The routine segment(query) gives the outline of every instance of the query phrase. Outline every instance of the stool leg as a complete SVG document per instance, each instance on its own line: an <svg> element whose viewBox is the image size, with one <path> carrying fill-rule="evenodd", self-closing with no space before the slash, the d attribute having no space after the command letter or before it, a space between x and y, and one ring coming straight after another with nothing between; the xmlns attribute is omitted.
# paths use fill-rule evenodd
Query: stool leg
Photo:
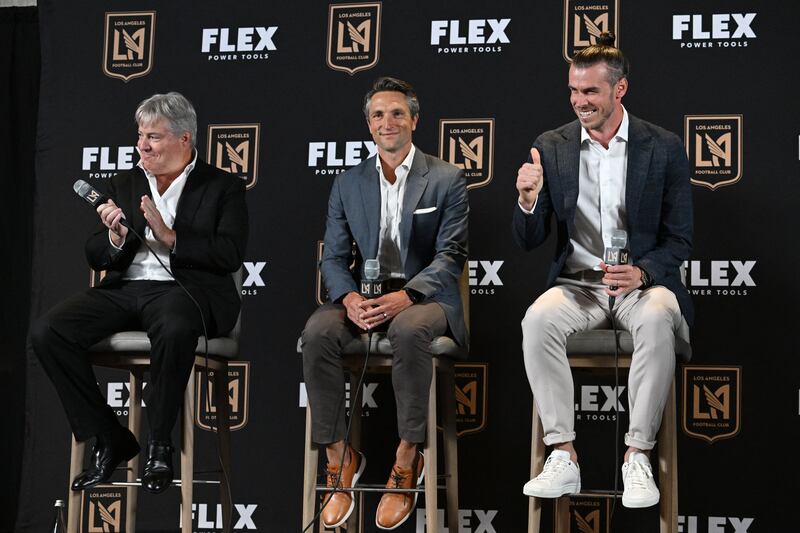
<svg viewBox="0 0 800 533"><path fill-rule="evenodd" d="M430 386L427 423L427 436L424 448L424 474L425 472L424 483L426 522L426 533L438 533L437 472L437 429L436 425L437 379L436 364L433 360L433 373Z"/></svg>
<svg viewBox="0 0 800 533"><path fill-rule="evenodd" d="M443 441L446 476L446 487L447 517L448 531L459 531L458 482L458 471L456 414L457 410L455 392L454 366L451 361L444 362L439 360L440 375L442 379L441 386L442 403L441 410L443 421Z"/></svg>
<svg viewBox="0 0 800 533"><path fill-rule="evenodd" d="M67 533L79 533L80 528L81 500L81 493L74 491L73 492L69 485L67 489L68 498ZM82 471L85 447L85 443L76 441L73 435L71 440L70 465L70 470L68 482L70 485L73 479Z"/></svg>
<svg viewBox="0 0 800 533"><path fill-rule="evenodd" d="M192 533L193 474L193 463L194 431L193 418L195 406L194 396L196 377L196 372L193 367L184 395L184 403L182 413L181 474L182 527L182 533Z"/></svg>
<svg viewBox="0 0 800 533"><path fill-rule="evenodd" d="M350 369L349 377L350 391L349 413L351 426L349 439L355 449L360 451L361 441L362 399L358 392L358 379L361 372L361 368L355 367ZM359 525L359 519L362 514L363 493L354 493L354 498L355 506L351 514L346 523L346 532L352 532L362 531Z"/></svg>
<svg viewBox="0 0 800 533"><path fill-rule="evenodd" d="M531 450L531 455L530 478L532 479L542 471L545 458L545 445L543 441L543 430L534 399L532 403L533 410L532 419ZM529 497L528 533L539 533L540 529L541 515L541 499L534 497Z"/></svg>
<svg viewBox="0 0 800 533"><path fill-rule="evenodd" d="M222 471L220 478L220 499L222 507L223 523L223 533L231 533L232 521L232 499L229 486L231 470L230 423L230 412L228 382L228 363L223 361L222 368L214 372L214 383L215 401L217 413L217 427L220 449L220 466Z"/></svg>
<svg viewBox="0 0 800 533"><path fill-rule="evenodd" d="M318 448L312 441L311 436L311 407L307 404L306 411L305 438L304 469L303 478L303 496L302 527L305 528L311 521L315 513L315 505L317 474L319 453Z"/></svg>
<svg viewBox="0 0 800 533"><path fill-rule="evenodd" d="M658 437L658 458L659 480L661 496L660 503L660 533L677 533L678 495L677 449L676 402L675 380L673 380L668 396Z"/></svg>
<svg viewBox="0 0 800 533"><path fill-rule="evenodd" d="M556 498L554 502L554 518L555 524L554 533L570 533L570 523L569 504L570 500L569 496L561 496L563 497Z"/></svg>
<svg viewBox="0 0 800 533"><path fill-rule="evenodd" d="M130 390L128 414L128 429L138 440L140 436L141 422L141 407L143 370L137 367L131 370L129 375L130 383ZM126 509L126 527L125 531L129 533L135 533L138 504L138 487L131 486L126 489L127 496ZM137 455L129 461L127 467L127 482L134 482L138 479L140 456Z"/></svg>

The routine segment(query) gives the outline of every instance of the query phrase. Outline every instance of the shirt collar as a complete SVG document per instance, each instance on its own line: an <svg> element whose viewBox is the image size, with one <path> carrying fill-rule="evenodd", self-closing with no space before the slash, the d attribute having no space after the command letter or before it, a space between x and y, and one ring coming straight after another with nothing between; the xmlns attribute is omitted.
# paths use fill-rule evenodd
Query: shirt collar
<svg viewBox="0 0 800 533"><path fill-rule="evenodd" d="M198 153L195 147L193 150L193 158L187 165L182 172L181 175L188 176L192 172L195 167ZM136 166L142 169L146 177L150 179L154 179L156 177L152 173L145 169L142 163L141 156L140 159L137 163Z"/></svg>
<svg viewBox="0 0 800 533"><path fill-rule="evenodd" d="M407 174L410 170L416 150L412 142L411 148L405 159L401 162L400 167L404 167ZM380 155L376 151L375 160L375 166L378 171L380 176L383 176Z"/></svg>
<svg viewBox="0 0 800 533"><path fill-rule="evenodd" d="M618 130L613 139L616 139L620 141L628 142L629 124L629 119L628 114L626 109L622 105L623 113L623 117L620 125ZM595 142L591 137L588 132L585 128L581 128L581 143L586 141Z"/></svg>

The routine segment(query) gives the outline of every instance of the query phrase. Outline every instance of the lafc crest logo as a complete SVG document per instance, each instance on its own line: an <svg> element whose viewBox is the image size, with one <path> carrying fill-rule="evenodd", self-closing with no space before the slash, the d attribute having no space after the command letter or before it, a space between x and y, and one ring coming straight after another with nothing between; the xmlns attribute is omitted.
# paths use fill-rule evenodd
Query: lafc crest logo
<svg viewBox="0 0 800 533"><path fill-rule="evenodd" d="M495 122L493 118L483 118L479 119L441 119L439 131L439 157L444 160L464 170L467 181L467 189L473 189L488 185L493 175L494 143L494 129Z"/></svg>
<svg viewBox="0 0 800 533"><path fill-rule="evenodd" d="M334 4L329 5L328 36L326 62L331 69L346 72L352 75L360 71L374 67L379 60L381 16L382 2Z"/></svg>
<svg viewBox="0 0 800 533"><path fill-rule="evenodd" d="M456 419L457 436L461 437L468 434L480 432L485 429L487 421L488 405L487 401L488 395L487 385L488 381L488 363L472 363L468 364L455 364L455 384L456 406L457 410Z"/></svg>
<svg viewBox="0 0 800 533"><path fill-rule="evenodd" d="M741 367L723 366L704 367L698 366L684 366L683 371L683 429L687 435L713 443L718 440L733 437L738 434L740 427L741 399Z"/></svg>
<svg viewBox="0 0 800 533"><path fill-rule="evenodd" d="M118 533L124 531L125 523L124 513L125 509L125 491L113 486L112 488L104 488L92 489L82 492L81 513L81 533Z"/></svg>
<svg viewBox="0 0 800 533"><path fill-rule="evenodd" d="M248 190L255 186L258 176L258 162L260 139L260 124L248 124L209 125L208 132L207 163L239 177L245 181Z"/></svg>
<svg viewBox="0 0 800 533"><path fill-rule="evenodd" d="M573 532L586 533L610 533L610 524L608 519L610 512L611 499L607 498L582 498L569 500L569 527L565 529ZM557 515L555 520L558 521Z"/></svg>
<svg viewBox="0 0 800 533"><path fill-rule="evenodd" d="M742 176L743 115L685 115L685 135L684 140L690 165L691 181L694 185L704 186L712 190L738 182Z"/></svg>
<svg viewBox="0 0 800 533"><path fill-rule="evenodd" d="M563 55L566 61L570 62L575 53L596 43L601 33L607 31L613 32L617 38L615 45L619 47L619 0L600 2L593 0L564 0L564 9Z"/></svg>
<svg viewBox="0 0 800 533"><path fill-rule="evenodd" d="M228 389L227 394L229 405L229 425L231 431L242 429L247 425L249 416L249 385L250 363L246 361L228 362ZM196 401L196 425L207 431L215 431L217 426L217 408L214 387L214 371L209 370L208 383L201 372L197 372L195 383Z"/></svg>
<svg viewBox="0 0 800 533"><path fill-rule="evenodd" d="M126 82L134 78L145 76L151 71L153 64L156 11L143 11L141 12L106 12L105 17L105 29L103 71L107 76L120 79Z"/></svg>

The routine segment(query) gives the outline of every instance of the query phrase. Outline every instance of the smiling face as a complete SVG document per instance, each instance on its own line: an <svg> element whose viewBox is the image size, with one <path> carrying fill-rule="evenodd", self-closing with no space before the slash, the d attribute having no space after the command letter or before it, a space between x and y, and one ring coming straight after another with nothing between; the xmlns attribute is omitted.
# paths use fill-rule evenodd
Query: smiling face
<svg viewBox="0 0 800 533"><path fill-rule="evenodd" d="M570 102L583 127L587 129L591 135L593 131L604 136L614 134L619 126L623 115L621 100L627 91L628 83L625 77L613 85L610 83L608 68L603 62L587 67L569 67L569 78Z"/></svg>
<svg viewBox="0 0 800 533"><path fill-rule="evenodd" d="M368 126L374 141L378 147L379 152L393 154L407 152L410 148L412 140L412 133L416 128L418 116L412 117L405 94L398 91L382 91L374 94L370 100L368 112Z"/></svg>
<svg viewBox="0 0 800 533"><path fill-rule="evenodd" d="M187 131L177 135L172 132L167 121L163 117L146 124L140 124L138 130L138 137L137 146L145 169L157 176L176 174L180 174L191 159L192 148L190 135Z"/></svg>

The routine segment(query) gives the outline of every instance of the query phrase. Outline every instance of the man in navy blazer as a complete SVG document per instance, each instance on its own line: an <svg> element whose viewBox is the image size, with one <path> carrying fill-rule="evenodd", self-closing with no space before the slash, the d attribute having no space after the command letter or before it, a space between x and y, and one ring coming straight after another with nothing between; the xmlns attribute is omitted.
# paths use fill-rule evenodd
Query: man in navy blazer
<svg viewBox="0 0 800 533"><path fill-rule="evenodd" d="M549 235L553 218L557 229L556 251L548 279L548 289L530 306L522 322L524 362L545 433L544 442L554 448L541 473L523 488L525 495L549 498L580 492L580 475L575 447L573 382L565 351L568 334L608 325L612 313L620 327L632 333L634 348L628 383L630 423L624 440L628 446L622 468L624 485L623 504L628 507L645 507L657 504L659 497L649 460L674 372L675 334L684 335L693 317L692 304L681 280L680 267L690 254L692 231L692 201L686 154L677 136L629 114L620 103L628 88L628 61L614 45L614 35L603 34L596 44L576 53L569 71L570 100L578 120L541 135L531 148L529 161L521 166L517 177L518 205L514 208L513 235L525 251L541 245ZM605 265L604 249L609 246L616 229L627 232L631 264Z"/></svg>
<svg viewBox="0 0 800 533"><path fill-rule="evenodd" d="M393 348L392 380L397 406L398 430L400 441L387 487L413 488L422 479L423 459L416 447L425 440L426 416L432 370L430 340L448 332L464 347L468 342L458 284L466 257L468 204L465 177L460 169L422 152L411 143L419 116L419 103L411 85L393 78L379 78L364 98L364 111L378 154L336 177L330 193L321 272L330 299L309 318L302 336L303 366L312 419L312 440L326 447L328 486L353 487L365 468L365 457L345 442L345 392L340 349L359 334L388 322L387 336ZM417 495L385 493L378 507L375 524L382 529L394 529L410 517ZM368 300L358 293L364 260L378 258L383 282L399 290ZM324 525L333 529L346 521L354 506L352 493L345 491L326 496L321 516Z"/></svg>
<svg viewBox="0 0 800 533"><path fill-rule="evenodd" d="M150 430L147 457L142 476L143 488L156 494L165 490L173 480L171 434L193 366L198 336L224 334L235 326L241 300L230 273L240 268L249 231L244 181L199 160L195 145L197 120L194 108L184 96L174 93L154 95L141 103L134 114L139 129L137 146L141 159L136 168L113 176L107 189L111 199L97 206L100 228L86 241L86 256L92 269L106 272L101 284L62 301L32 325L31 334L33 349L60 396L76 440L95 439L90 466L73 480L72 490L82 490L106 481L118 464L140 453L136 437L122 427L100 392L86 352L95 343L115 332L146 329L152 345L149 383L145 392ZM135 233L120 222L124 217ZM172 271L167 273L158 260ZM175 281L181 282L191 297ZM149 248L138 237L146 239Z"/></svg>

